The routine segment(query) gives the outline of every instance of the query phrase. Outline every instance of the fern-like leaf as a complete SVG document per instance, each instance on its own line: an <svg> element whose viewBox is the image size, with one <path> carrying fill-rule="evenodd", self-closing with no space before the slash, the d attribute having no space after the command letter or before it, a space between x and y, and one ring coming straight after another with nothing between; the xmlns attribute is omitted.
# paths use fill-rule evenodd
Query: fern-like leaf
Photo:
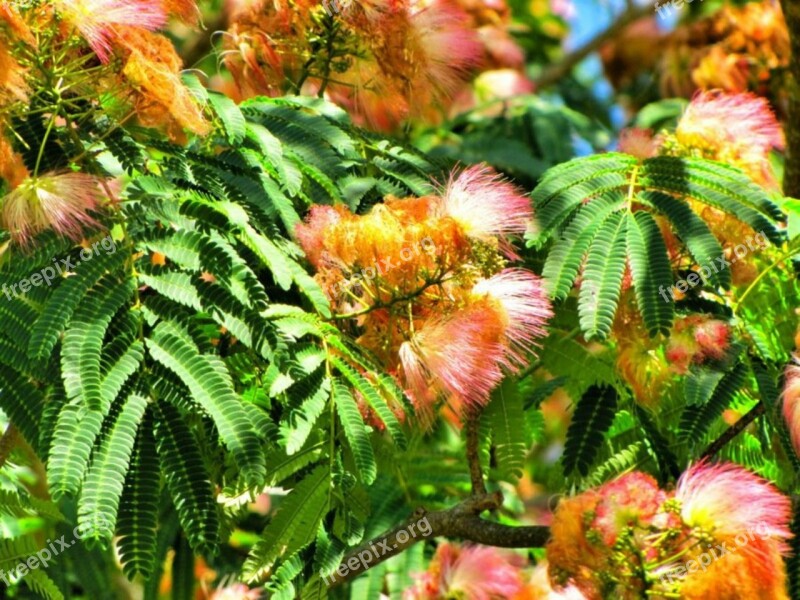
<svg viewBox="0 0 800 600"><path fill-rule="evenodd" d="M291 387L292 395L299 398L300 404L296 409L290 409L288 417L281 425L281 434L285 441L287 454L293 454L302 448L311 433L313 427L325 408L330 396L331 381L320 369Z"/></svg>
<svg viewBox="0 0 800 600"><path fill-rule="evenodd" d="M44 397L41 391L30 382L28 378L4 365L0 365L0 406L24 437L35 449L39 450L40 430L40 421L44 407Z"/></svg>
<svg viewBox="0 0 800 600"><path fill-rule="evenodd" d="M133 392L125 402L111 430L94 456L78 506L78 523L84 535L98 540L109 541L114 534L119 504L123 490L126 472L128 471L138 428L141 422L149 399Z"/></svg>
<svg viewBox="0 0 800 600"><path fill-rule="evenodd" d="M588 475L589 469L597 456L597 452L603 442L605 434L611 426L615 415L617 404L617 395L613 387L608 386L604 387L592 386L582 397L576 406L571 423L568 429L563 458L564 473L568 475L577 470L582 476Z"/></svg>
<svg viewBox="0 0 800 600"><path fill-rule="evenodd" d="M749 181L742 172L727 165L697 158L655 157L640 162L625 154L607 153L573 160L548 170L533 193L541 230L527 239L529 244L541 247L553 237L556 242L546 261L544 272L551 295L557 299L565 299L578 275L585 256L579 301L580 324L588 338L604 338L610 329L616 310L622 269L627 265L632 271L638 308L651 335L669 330L673 308L669 299L663 301L664 288L671 289L672 277L660 223L656 226L655 215L663 215L676 235L703 269L703 276L716 286L728 287L731 275L726 268L718 269L716 261L723 256L721 247L706 223L692 210L695 204L700 203L730 214L780 246L785 237L780 221L786 219L763 189ZM619 246L621 236L627 238L626 249Z"/></svg>
<svg viewBox="0 0 800 600"><path fill-rule="evenodd" d="M132 579L137 574L147 578L154 570L153 560L156 546L156 533L158 517L158 503L160 495L160 474L157 452L152 430L153 420L148 411L138 431L136 443L130 462L131 467L127 474L119 509L117 529L119 535L118 548L123 571L128 578Z"/></svg>
<svg viewBox="0 0 800 600"><path fill-rule="evenodd" d="M246 133L244 117L239 107L228 97L220 93L212 91L207 91L207 97L208 101L213 110L215 115L221 123L228 141L232 145L238 144L242 142Z"/></svg>
<svg viewBox="0 0 800 600"><path fill-rule="evenodd" d="M219 522L217 508L211 484L197 441L183 420L177 409L166 403L159 402L154 405L154 432L158 454L161 461L162 471L181 524L193 549L200 554L216 552L219 539Z"/></svg>
<svg viewBox="0 0 800 600"><path fill-rule="evenodd" d="M740 361L720 379L718 383L712 388L704 388L707 395L706 399L699 404L686 406L681 416L678 435L680 439L692 442L696 442L702 439L714 422L728 406L736 393L745 381L749 370L744 362Z"/></svg>
<svg viewBox="0 0 800 600"><path fill-rule="evenodd" d="M111 402L105 402L98 410L90 409L78 398L63 407L57 419L55 430L52 436L47 468L48 482L54 498L77 495L84 477L95 442L101 431L103 423L111 408Z"/></svg>
<svg viewBox="0 0 800 600"><path fill-rule="evenodd" d="M222 440L232 453L246 480L255 484L263 482L266 477L264 457L258 438L235 391L229 374L222 360L214 355L203 355L186 340L173 333L172 329L161 324L153 332L147 342L148 349L153 358L175 373L191 391L193 397L212 418L218 429Z"/></svg>
<svg viewBox="0 0 800 600"><path fill-rule="evenodd" d="M643 191L637 197L665 215L666 215L679 238L689 251L698 265L710 267L709 280L713 283L728 288L730 284L730 271L726 269L719 271L715 268L715 262L718 257L723 256L723 249L705 222L696 214L692 210L685 201L657 191Z"/></svg>
<svg viewBox="0 0 800 600"><path fill-rule="evenodd" d="M600 198L581 207L561 238L553 247L547 257L543 272L551 296L556 299L564 299L569 293L591 244L595 238L601 226L612 212L620 207L622 200L618 194L610 194Z"/></svg>
<svg viewBox="0 0 800 600"><path fill-rule="evenodd" d="M51 352L62 332L68 323L78 305L83 301L87 293L100 279L104 273L118 269L123 263L126 257L122 251L114 251L113 253L99 254L86 261L82 262L75 267L75 275L65 278L49 298L33 327L28 349L29 357L36 359L43 359Z"/></svg>
<svg viewBox="0 0 800 600"><path fill-rule="evenodd" d="M584 271L584 279L581 285L578 307L582 329L586 332L587 339L596 338L604 339L610 331L618 302L626 263L626 240L627 220L624 213L617 212L608 218L598 232L589 252Z"/></svg>
<svg viewBox="0 0 800 600"><path fill-rule="evenodd" d="M782 216L769 199L765 191L757 186L750 187L743 197L738 194L741 190L739 177L741 173L731 170L730 166L701 159L688 158L684 159L666 156L660 156L645 161L640 174L642 182L648 187L667 191L686 197L695 199L735 217L758 232L763 232L774 244L779 245L783 242L785 234L775 226L774 220ZM717 174L713 181L703 176L712 172Z"/></svg>
<svg viewBox="0 0 800 600"><path fill-rule="evenodd" d="M318 525L328 511L328 496L331 483L330 474L326 466L322 465L316 468L297 485L283 501L275 516L263 532L262 539L253 548L244 566L245 577L250 581L258 580L268 571L280 556L288 557L310 544L314 539Z"/></svg>
<svg viewBox="0 0 800 600"><path fill-rule="evenodd" d="M673 305L671 301L665 301L661 291L672 286L672 275L666 247L657 224L651 215L644 211L628 214L627 237L627 250L638 307L651 336L660 333L668 335L673 320Z"/></svg>
<svg viewBox="0 0 800 600"><path fill-rule="evenodd" d="M362 375L346 362L338 357L330 356L331 362L352 387L360 392L370 407L377 415L384 424L391 435L395 443L400 449L404 449L406 445L406 438L399 421L377 389Z"/></svg>
<svg viewBox="0 0 800 600"><path fill-rule="evenodd" d="M593 472L589 481L591 486L598 486L628 470L632 470L639 466L646 454L643 441L636 441L616 452L598 466Z"/></svg>
<svg viewBox="0 0 800 600"><path fill-rule="evenodd" d="M367 485L372 485L377 475L377 468L368 430L364 423L356 402L348 387L339 380L335 380L331 389L332 399L334 403L359 474L363 482Z"/></svg>
<svg viewBox="0 0 800 600"><path fill-rule="evenodd" d="M34 569L28 571L23 580L28 586L32 590L37 593L39 597L48 600L64 600L63 594L54 581L41 569Z"/></svg>
<svg viewBox="0 0 800 600"><path fill-rule="evenodd" d="M69 327L64 336L62 355L62 375L68 398L80 398L90 409L97 410L104 403L112 401L112 397L102 398L101 371L101 351L104 337L113 316L123 304L132 296L135 289L135 282L131 280L121 283L112 279L107 282L102 281L88 294L85 302L75 313Z"/></svg>
<svg viewBox="0 0 800 600"><path fill-rule="evenodd" d="M525 421L522 402L522 397L517 383L507 379L495 392L491 401L483 414L491 427L492 441L495 448L495 458L500 476L515 482L522 474L527 450L525 429L524 425Z"/></svg>

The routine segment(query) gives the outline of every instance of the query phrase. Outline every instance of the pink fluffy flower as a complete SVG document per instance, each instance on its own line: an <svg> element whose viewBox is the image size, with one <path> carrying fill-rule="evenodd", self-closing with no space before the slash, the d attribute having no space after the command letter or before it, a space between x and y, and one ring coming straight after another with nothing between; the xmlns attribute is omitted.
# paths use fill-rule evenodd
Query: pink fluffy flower
<svg viewBox="0 0 800 600"><path fill-rule="evenodd" d="M519 189L486 165L475 165L464 170L457 176L451 177L443 192L443 211L462 225L468 235L477 238L484 238L524 233L533 221L533 212L531 200Z"/></svg>
<svg viewBox="0 0 800 600"><path fill-rule="evenodd" d="M487 295L497 301L502 308L505 318L505 335L510 363L526 364L526 357L538 339L546 335L546 323L553 315L550 303L541 279L531 272L523 269L508 268L488 279L481 280L472 288L475 295Z"/></svg>
<svg viewBox="0 0 800 600"><path fill-rule="evenodd" d="M727 138L733 143L745 143L765 153L774 148L783 149L785 144L782 129L766 99L750 93L731 94L716 92L700 92L692 99L678 125L677 131L683 134L694 134L716 143L721 136Z"/></svg>
<svg viewBox="0 0 800 600"><path fill-rule="evenodd" d="M77 29L103 63L108 63L111 54L117 26L133 26L152 31L162 28L167 23L167 12L161 0L56 0L55 7L65 20Z"/></svg>
<svg viewBox="0 0 800 600"><path fill-rule="evenodd" d="M639 472L631 472L605 484L598 489L601 499L596 508L596 516L593 526L600 530L605 544L612 547L622 530L630 526L647 526L652 522L667 497L666 493L660 490L656 481L649 475Z"/></svg>
<svg viewBox="0 0 800 600"><path fill-rule="evenodd" d="M33 235L47 229L52 229L60 235L78 240L82 237L84 228L96 226L97 222L89 215L89 211L96 211L102 200L103 194L97 181L93 176L82 173L63 173L46 175L27 179L2 199L2 223L15 239L25 244Z"/></svg>
<svg viewBox="0 0 800 600"><path fill-rule="evenodd" d="M482 52L482 47L474 31L470 26L467 14L455 4L446 0L435 0L431 2L416 0L410 6L410 36L414 37L409 42L409 47L419 49L419 58L425 62L418 67L429 85L435 90L434 96L438 98L450 98L466 80L470 70L479 63ZM422 81L415 82L422 87ZM417 107L422 110L428 107Z"/></svg>
<svg viewBox="0 0 800 600"><path fill-rule="evenodd" d="M653 157L657 154L661 141L658 137L655 137L652 130L635 127L623 129L619 137L618 150L642 160Z"/></svg>
<svg viewBox="0 0 800 600"><path fill-rule="evenodd" d="M321 267L325 231L332 225L338 222L341 218L340 213L330 206L320 205L313 205L310 210L305 222L297 225L295 229L295 235L310 263L316 268Z"/></svg>
<svg viewBox="0 0 800 600"><path fill-rule="evenodd" d="M427 572L417 577L417 584L404 592L404 600L437 600L443 598L463 598L471 600L494 600L512 598L523 589L521 574L522 561L517 555L491 547L476 545L457 546L446 542L439 546Z"/></svg>
<svg viewBox="0 0 800 600"><path fill-rule="evenodd" d="M767 100L750 93L729 94L718 92L699 92L692 100L678 124L675 134L678 142L689 148L700 150L704 156L740 167L755 180L767 184L775 183L768 158L772 148L782 150L785 146L783 131Z"/></svg>
<svg viewBox="0 0 800 600"><path fill-rule="evenodd" d="M491 24L479 28L478 33L486 53L493 63L500 67L507 67L515 69L523 69L525 62L525 53L510 34L506 27L498 24Z"/></svg>
<svg viewBox="0 0 800 600"><path fill-rule="evenodd" d="M404 342L398 351L407 388L418 409L423 415L430 410L431 390L457 401L463 401L469 406L482 406L487 403L491 392L503 378L502 366L508 366L505 347L502 343L503 325L497 311L483 303L453 313L449 317L429 319L416 330L409 341Z"/></svg>
<svg viewBox="0 0 800 600"><path fill-rule="evenodd" d="M694 333L694 337L704 356L718 359L722 358L729 345L730 327L723 321L711 319L698 325Z"/></svg>
<svg viewBox="0 0 800 600"><path fill-rule="evenodd" d="M792 536L789 526L792 512L790 500L769 483L739 465L728 463L712 464L702 461L689 468L679 479L675 496L681 503L681 516L683 521L691 527L699 527L713 534L717 539L745 534L755 529L760 536L774 539L780 543L780 548L784 551L788 549L784 541Z"/></svg>
<svg viewBox="0 0 800 600"><path fill-rule="evenodd" d="M245 584L239 583L233 583L222 587L217 588L210 596L210 600L258 600L263 597L263 591L260 589L250 589Z"/></svg>
<svg viewBox="0 0 800 600"><path fill-rule="evenodd" d="M783 415L789 431L795 451L800 456L800 359L796 354L793 363L787 366L785 373L785 381L783 393Z"/></svg>

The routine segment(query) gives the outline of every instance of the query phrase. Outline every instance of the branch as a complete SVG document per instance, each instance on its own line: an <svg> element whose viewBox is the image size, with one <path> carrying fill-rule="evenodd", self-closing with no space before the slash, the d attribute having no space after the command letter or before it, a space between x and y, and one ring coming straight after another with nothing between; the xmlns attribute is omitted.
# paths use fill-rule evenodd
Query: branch
<svg viewBox="0 0 800 600"><path fill-rule="evenodd" d="M710 444L704 452L700 455L699 460L710 458L712 457L731 441L758 417L765 413L765 404L760 400L756 405L740 418L735 424L730 427L714 441Z"/></svg>
<svg viewBox="0 0 800 600"><path fill-rule="evenodd" d="M791 43L791 56L789 70L788 117L785 124L785 129L787 144L787 154L784 175L784 194L794 198L800 198L800 4L795 0L780 0L786 21Z"/></svg>
<svg viewBox="0 0 800 600"><path fill-rule="evenodd" d="M48 500L51 498L47 480L46 468L33 448L23 435L16 435L17 447L27 462L27 466L33 471L36 477L35 481L25 485L31 494L41 499Z"/></svg>
<svg viewBox="0 0 800 600"><path fill-rule="evenodd" d="M498 509L502 502L502 495L498 492L471 497L454 507L440 511L428 512L423 508L418 509L409 519L378 537L362 545L345 555L338 569L327 580L331 588L353 579L368 569L389 559L428 537L438 537L455 538L498 547L515 548L543 547L549 539L550 529L544 526L525 526L515 527L485 520L479 516L482 511ZM425 528L416 527L422 523L427 523Z"/></svg>
<svg viewBox="0 0 800 600"><path fill-rule="evenodd" d="M0 468L4 465L13 448L14 448L17 437L17 433L12 423L9 423L6 430L0 439Z"/></svg>
<svg viewBox="0 0 800 600"><path fill-rule="evenodd" d="M573 68L608 41L614 38L621 33L633 22L652 13L653 9L652 5L648 4L637 6L629 4L627 8L609 28L591 40L583 46L568 54L558 63L547 68L534 82L537 89L551 85L568 75Z"/></svg>
<svg viewBox="0 0 800 600"><path fill-rule="evenodd" d="M487 492L483 478L483 474L479 454L479 432L480 414L468 417L465 427L466 431L466 455L469 467L472 486L472 492L473 496L477 496L486 495Z"/></svg>

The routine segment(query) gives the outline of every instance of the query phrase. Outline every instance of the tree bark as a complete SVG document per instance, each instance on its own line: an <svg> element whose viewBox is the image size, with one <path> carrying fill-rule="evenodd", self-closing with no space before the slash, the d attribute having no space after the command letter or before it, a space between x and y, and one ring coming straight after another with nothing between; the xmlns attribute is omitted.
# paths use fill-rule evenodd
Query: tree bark
<svg viewBox="0 0 800 600"><path fill-rule="evenodd" d="M440 511L429 512L422 508L418 509L409 519L378 537L349 552L342 560L339 569L326 579L331 588L355 578L365 571L401 553L413 545L426 539L440 536L450 539L459 539L496 547L517 548L543 547L549 539L550 531L547 526L510 526L482 519L479 515L483 511L497 509L503 501L500 492L478 496L472 496L454 507ZM420 522L427 522L427 526L420 529Z"/></svg>
<svg viewBox="0 0 800 600"><path fill-rule="evenodd" d="M791 55L790 64L788 116L786 127L787 153L784 176L784 195L800 199L800 2L796 0L780 0L786 21L791 41Z"/></svg>
<svg viewBox="0 0 800 600"><path fill-rule="evenodd" d="M479 454L479 436L480 414L469 417L465 425L466 441L466 454L469 467L472 486L472 494L476 496L485 495L487 492L483 478L483 474Z"/></svg>
<svg viewBox="0 0 800 600"><path fill-rule="evenodd" d="M714 457L720 450L737 436L750 424L757 418L765 413L766 407L763 401L759 401L752 409L742 416L718 438L711 443L698 459L701 460Z"/></svg>

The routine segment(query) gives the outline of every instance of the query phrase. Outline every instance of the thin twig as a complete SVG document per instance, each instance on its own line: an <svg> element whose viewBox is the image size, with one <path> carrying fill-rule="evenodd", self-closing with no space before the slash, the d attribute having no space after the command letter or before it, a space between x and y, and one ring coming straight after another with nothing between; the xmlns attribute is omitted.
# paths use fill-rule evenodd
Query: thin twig
<svg viewBox="0 0 800 600"><path fill-rule="evenodd" d="M377 296L375 302L367 306L363 309L349 313L332 314L331 320L342 320L356 318L377 310L387 308L400 303L409 302L420 296L430 287L440 285L448 280L443 277L441 278L428 281L422 286L416 290L405 295L390 298L388 301L381 301ZM368 288L364 285L363 289L369 293Z"/></svg>
<svg viewBox="0 0 800 600"><path fill-rule="evenodd" d="M591 40L583 46L568 54L558 63L553 65L544 71L535 81L537 88L545 87L555 83L570 73L573 68L598 49L605 43L615 37L623 31L633 22L653 12L653 8L649 3L641 6L629 6L608 29Z"/></svg>
<svg viewBox="0 0 800 600"><path fill-rule="evenodd" d="M739 420L720 435L720 437L713 441L699 457L700 460L710 458L717 454L720 450L732 440L757 418L765 413L765 402L759 401L755 406L742 416Z"/></svg>

